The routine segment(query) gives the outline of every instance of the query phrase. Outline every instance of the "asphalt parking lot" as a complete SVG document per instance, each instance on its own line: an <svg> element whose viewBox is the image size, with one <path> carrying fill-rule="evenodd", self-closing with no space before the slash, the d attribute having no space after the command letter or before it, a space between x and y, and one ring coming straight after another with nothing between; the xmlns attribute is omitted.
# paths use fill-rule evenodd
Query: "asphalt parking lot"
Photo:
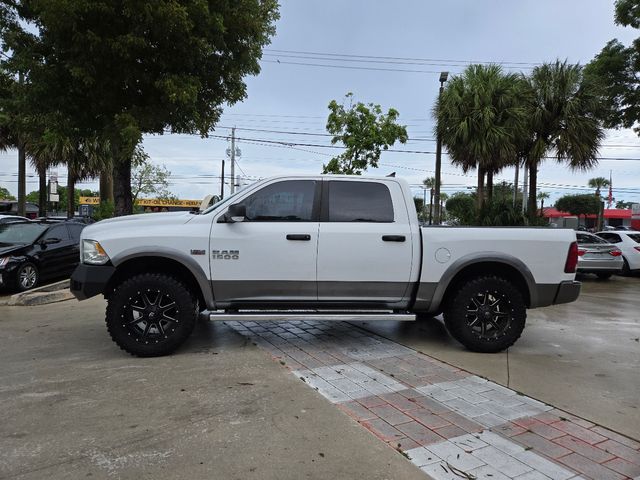
<svg viewBox="0 0 640 480"><path fill-rule="evenodd" d="M85 302L70 301L37 307L0 307L0 403L0 478L176 478L177 472L184 478L425 478L423 473L396 451L395 440L385 440L374 427L369 428L378 438L362 427L372 420L354 421L288 371L305 367L289 357L274 360L274 353L254 345L260 342L249 329L269 334L278 324L264 328L201 323L191 341L176 356L154 359L135 359L121 352L109 339L103 324L104 300L95 299ZM640 396L639 279L616 277L607 283L586 278L582 296L577 303L530 312L528 325L522 338L507 354L487 355L468 353L447 336L439 320L423 323L374 323L331 327L323 348L336 349L342 338L371 339L383 360L376 359L374 348L344 347L342 363L354 358L380 367L388 355L416 355L436 367L442 380L479 375L583 418L575 422L594 423L636 439L640 437L638 402ZM420 449L424 442L411 434L401 439L403 451ZM602 462L624 461L605 457ZM328 353L317 350L316 359Z"/></svg>

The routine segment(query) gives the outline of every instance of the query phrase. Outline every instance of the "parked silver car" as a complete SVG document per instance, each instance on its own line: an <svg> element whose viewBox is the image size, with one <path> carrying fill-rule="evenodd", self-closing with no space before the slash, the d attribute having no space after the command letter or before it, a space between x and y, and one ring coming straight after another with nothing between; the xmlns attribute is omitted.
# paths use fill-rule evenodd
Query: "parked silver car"
<svg viewBox="0 0 640 480"><path fill-rule="evenodd" d="M614 274L621 273L624 263L621 250L614 245L593 234L585 232L576 232L578 247L578 264L577 271L580 273L591 273L595 274L601 279L607 279Z"/></svg>

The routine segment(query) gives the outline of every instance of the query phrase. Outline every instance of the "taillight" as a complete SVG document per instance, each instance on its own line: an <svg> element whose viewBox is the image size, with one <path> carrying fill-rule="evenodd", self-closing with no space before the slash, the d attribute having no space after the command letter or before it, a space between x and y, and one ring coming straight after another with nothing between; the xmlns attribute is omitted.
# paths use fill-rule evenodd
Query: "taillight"
<svg viewBox="0 0 640 480"><path fill-rule="evenodd" d="M609 252L609 254L612 256L617 257L622 255L622 252L619 250L614 250Z"/></svg>
<svg viewBox="0 0 640 480"><path fill-rule="evenodd" d="M640 247L639 246L635 246L637 247L634 247L634 249L640 252Z"/></svg>
<svg viewBox="0 0 640 480"><path fill-rule="evenodd" d="M579 251L577 242L572 242L569 248L565 265L564 273L575 273L578 261L578 254L579 256L578 250Z"/></svg>
<svg viewBox="0 0 640 480"><path fill-rule="evenodd" d="M580 249L578 249L577 255L579 256L583 256L586 252L586 250Z"/></svg>

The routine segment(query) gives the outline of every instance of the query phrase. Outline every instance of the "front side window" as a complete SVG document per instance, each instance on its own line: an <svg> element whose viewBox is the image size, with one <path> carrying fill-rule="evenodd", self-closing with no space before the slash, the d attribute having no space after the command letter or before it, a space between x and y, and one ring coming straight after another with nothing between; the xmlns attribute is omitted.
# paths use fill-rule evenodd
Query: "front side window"
<svg viewBox="0 0 640 480"><path fill-rule="evenodd" d="M313 221L313 210L316 185L316 181L310 180L293 180L279 182L266 186L242 201L246 208L247 221L260 222L308 222Z"/></svg>
<svg viewBox="0 0 640 480"><path fill-rule="evenodd" d="M333 222L378 222L389 223L394 221L393 206L390 192L387 186L381 183L358 181L330 181L328 193L328 221Z"/></svg>
<svg viewBox="0 0 640 480"><path fill-rule="evenodd" d="M53 239L58 239L62 241L66 241L69 240L69 235L67 229L65 225L56 225L58 226L51 227L45 236L44 240Z"/></svg>

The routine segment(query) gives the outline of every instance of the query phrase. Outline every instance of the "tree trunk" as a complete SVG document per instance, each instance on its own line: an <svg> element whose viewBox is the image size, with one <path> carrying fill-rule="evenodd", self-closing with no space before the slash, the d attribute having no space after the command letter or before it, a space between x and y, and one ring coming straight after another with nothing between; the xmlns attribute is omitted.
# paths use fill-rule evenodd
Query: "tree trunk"
<svg viewBox="0 0 640 480"><path fill-rule="evenodd" d="M536 193L537 189L537 163L532 163L529 167L529 186L528 209L529 217L530 221L534 221L537 215L537 197Z"/></svg>
<svg viewBox="0 0 640 480"><path fill-rule="evenodd" d="M106 167L101 171L99 179L100 199L101 203L109 201L112 202L114 201L114 196L113 173L111 167Z"/></svg>
<svg viewBox="0 0 640 480"><path fill-rule="evenodd" d="M478 167L477 193L477 208L479 212L484 204L484 180L485 172L482 167Z"/></svg>
<svg viewBox="0 0 640 480"><path fill-rule="evenodd" d="M113 172L113 182L115 212L115 216L121 216L128 215L133 213L133 207L131 185L131 156L125 159L121 159L114 165Z"/></svg>
<svg viewBox="0 0 640 480"><path fill-rule="evenodd" d="M67 218L72 218L75 214L75 176L72 168L68 168L67 185Z"/></svg>
<svg viewBox="0 0 640 480"><path fill-rule="evenodd" d="M489 203L493 200L493 182L494 172L492 171L488 171L487 174L487 199Z"/></svg>
<svg viewBox="0 0 640 480"><path fill-rule="evenodd" d="M46 217L47 213L47 207L48 199L46 167L42 162L38 162L39 187L39 211L38 215L41 217Z"/></svg>

